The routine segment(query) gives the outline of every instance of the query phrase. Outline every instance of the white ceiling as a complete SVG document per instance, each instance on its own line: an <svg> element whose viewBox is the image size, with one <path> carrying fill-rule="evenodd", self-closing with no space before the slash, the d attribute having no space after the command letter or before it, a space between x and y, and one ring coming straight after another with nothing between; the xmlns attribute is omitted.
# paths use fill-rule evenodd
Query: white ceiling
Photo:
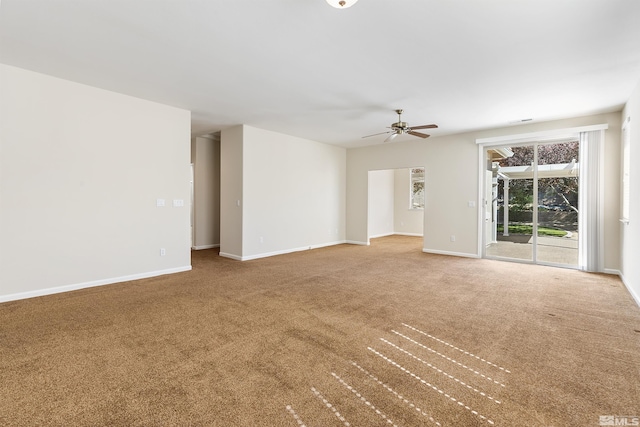
<svg viewBox="0 0 640 427"><path fill-rule="evenodd" d="M403 120L414 126L437 122L439 129L428 132L435 136L503 126L525 118L539 121L620 110L640 79L640 0L361 0L350 9L336 10L322 0L0 0L0 62L193 111L192 134L199 135L243 124L336 145L351 147L383 143L384 135L362 140L361 136L381 132L398 118L392 110L404 108ZM414 138L404 135L394 141Z"/></svg>

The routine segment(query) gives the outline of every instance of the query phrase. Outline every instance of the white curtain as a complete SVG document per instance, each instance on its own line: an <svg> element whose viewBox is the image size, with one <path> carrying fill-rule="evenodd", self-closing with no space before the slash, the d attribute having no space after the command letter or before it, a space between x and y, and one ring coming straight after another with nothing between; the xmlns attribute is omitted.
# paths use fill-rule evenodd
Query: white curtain
<svg viewBox="0 0 640 427"><path fill-rule="evenodd" d="M604 130L580 132L579 173L579 187L580 191L579 206L579 268L591 272L600 272L604 271L603 226L604 199L603 190Z"/></svg>

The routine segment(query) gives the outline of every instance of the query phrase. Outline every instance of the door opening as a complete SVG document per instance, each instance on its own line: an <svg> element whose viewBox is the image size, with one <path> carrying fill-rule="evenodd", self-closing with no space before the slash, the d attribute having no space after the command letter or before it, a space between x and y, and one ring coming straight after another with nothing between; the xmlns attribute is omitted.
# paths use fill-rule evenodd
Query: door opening
<svg viewBox="0 0 640 427"><path fill-rule="evenodd" d="M410 167L398 169L374 170L368 172L368 242L373 238L391 235L423 236L424 224L424 205L425 201L424 182L424 167Z"/></svg>
<svg viewBox="0 0 640 427"><path fill-rule="evenodd" d="M485 175L485 198L484 257L505 259L544 264L559 265L577 268L579 259L578 209L579 187L579 138L552 142L531 143L524 145L487 147L484 152L488 163Z"/></svg>

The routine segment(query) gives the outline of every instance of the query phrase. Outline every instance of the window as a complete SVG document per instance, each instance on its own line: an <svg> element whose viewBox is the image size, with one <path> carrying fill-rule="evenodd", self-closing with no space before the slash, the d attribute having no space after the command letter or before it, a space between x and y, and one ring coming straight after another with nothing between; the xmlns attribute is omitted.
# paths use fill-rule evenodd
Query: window
<svg viewBox="0 0 640 427"><path fill-rule="evenodd" d="M410 209L424 209L425 203L425 172L424 168L412 168L410 174Z"/></svg>
<svg viewBox="0 0 640 427"><path fill-rule="evenodd" d="M628 223L629 219L630 180L629 182L630 174L630 118L627 118L623 126L622 133L623 131L623 142L622 165L622 216L621 221Z"/></svg>

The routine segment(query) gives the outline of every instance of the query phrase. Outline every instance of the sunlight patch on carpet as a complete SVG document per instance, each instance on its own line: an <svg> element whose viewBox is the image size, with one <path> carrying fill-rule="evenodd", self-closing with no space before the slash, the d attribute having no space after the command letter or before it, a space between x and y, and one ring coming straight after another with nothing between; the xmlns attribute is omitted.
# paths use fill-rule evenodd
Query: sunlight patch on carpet
<svg viewBox="0 0 640 427"><path fill-rule="evenodd" d="M438 426L442 425L434 419L430 414L424 411L419 407L415 404L396 391L388 385L381 381L374 375L356 363L357 362L352 362L352 365L368 376L385 389L390 392L407 405L412 409L416 411L433 423Z"/></svg>
<svg viewBox="0 0 640 427"><path fill-rule="evenodd" d="M504 387L504 384L501 383L475 369L468 366L450 357L420 343L394 330L390 331L418 346L431 352L452 363L470 371L476 375L487 380Z"/></svg>
<svg viewBox="0 0 640 427"><path fill-rule="evenodd" d="M367 348L388 363L398 368L402 371L409 375L422 384L436 391L448 399L469 411L473 414L479 417L481 420L486 421L490 424L494 425L494 422L470 407L466 404L458 399L452 396L443 390L425 380L419 376L396 362L383 354L370 347Z"/></svg>
<svg viewBox="0 0 640 427"><path fill-rule="evenodd" d="M505 368L484 359L470 352L460 348L452 344L431 335L414 327L404 323L402 325L434 340L461 352L464 354L474 358L483 362L489 365L497 368L508 373L512 372Z"/></svg>
<svg viewBox="0 0 640 427"><path fill-rule="evenodd" d="M505 399L500 396L504 391L510 370L459 346L406 323L402 323L400 327L408 329L404 334L392 328L388 328L388 336L379 338L376 342L362 348L362 359L351 360L347 366L338 367L326 374L328 378L333 377L339 384L323 383L324 395L317 390L318 384L313 384L312 393L322 402L324 409L319 413L318 408L302 407L304 418L317 422L317 417L331 413L346 426L351 425L348 419L360 425L368 425L382 422L388 425L429 425L440 426L454 423L458 425L473 424L493 426L499 424L499 408ZM287 405L287 409L299 425L303 425L300 416ZM334 403L341 407L339 412Z"/></svg>
<svg viewBox="0 0 640 427"><path fill-rule="evenodd" d="M362 403L366 405L385 421L390 424L394 427L399 427L389 419L387 415L386 415L381 411L377 408L368 400L355 389L336 374L332 372L332 376L342 385L352 392L356 397L360 399Z"/></svg>
<svg viewBox="0 0 640 427"><path fill-rule="evenodd" d="M286 409L292 416L296 421L300 427L306 427L306 426L299 416L291 406L292 405L288 405L287 404Z"/></svg>
<svg viewBox="0 0 640 427"><path fill-rule="evenodd" d="M333 405L314 387L311 388L311 389L315 396L322 401L325 406L341 421L342 421L345 426L348 427L350 426L350 422L346 421L345 417L338 412L337 408Z"/></svg>
<svg viewBox="0 0 640 427"><path fill-rule="evenodd" d="M501 402L489 395L468 384L456 377L448 373L426 361L422 359L408 351L389 341L381 337L381 341L388 345L409 356L419 362L431 368L440 374L444 375L472 391L498 404L502 403Z"/></svg>

